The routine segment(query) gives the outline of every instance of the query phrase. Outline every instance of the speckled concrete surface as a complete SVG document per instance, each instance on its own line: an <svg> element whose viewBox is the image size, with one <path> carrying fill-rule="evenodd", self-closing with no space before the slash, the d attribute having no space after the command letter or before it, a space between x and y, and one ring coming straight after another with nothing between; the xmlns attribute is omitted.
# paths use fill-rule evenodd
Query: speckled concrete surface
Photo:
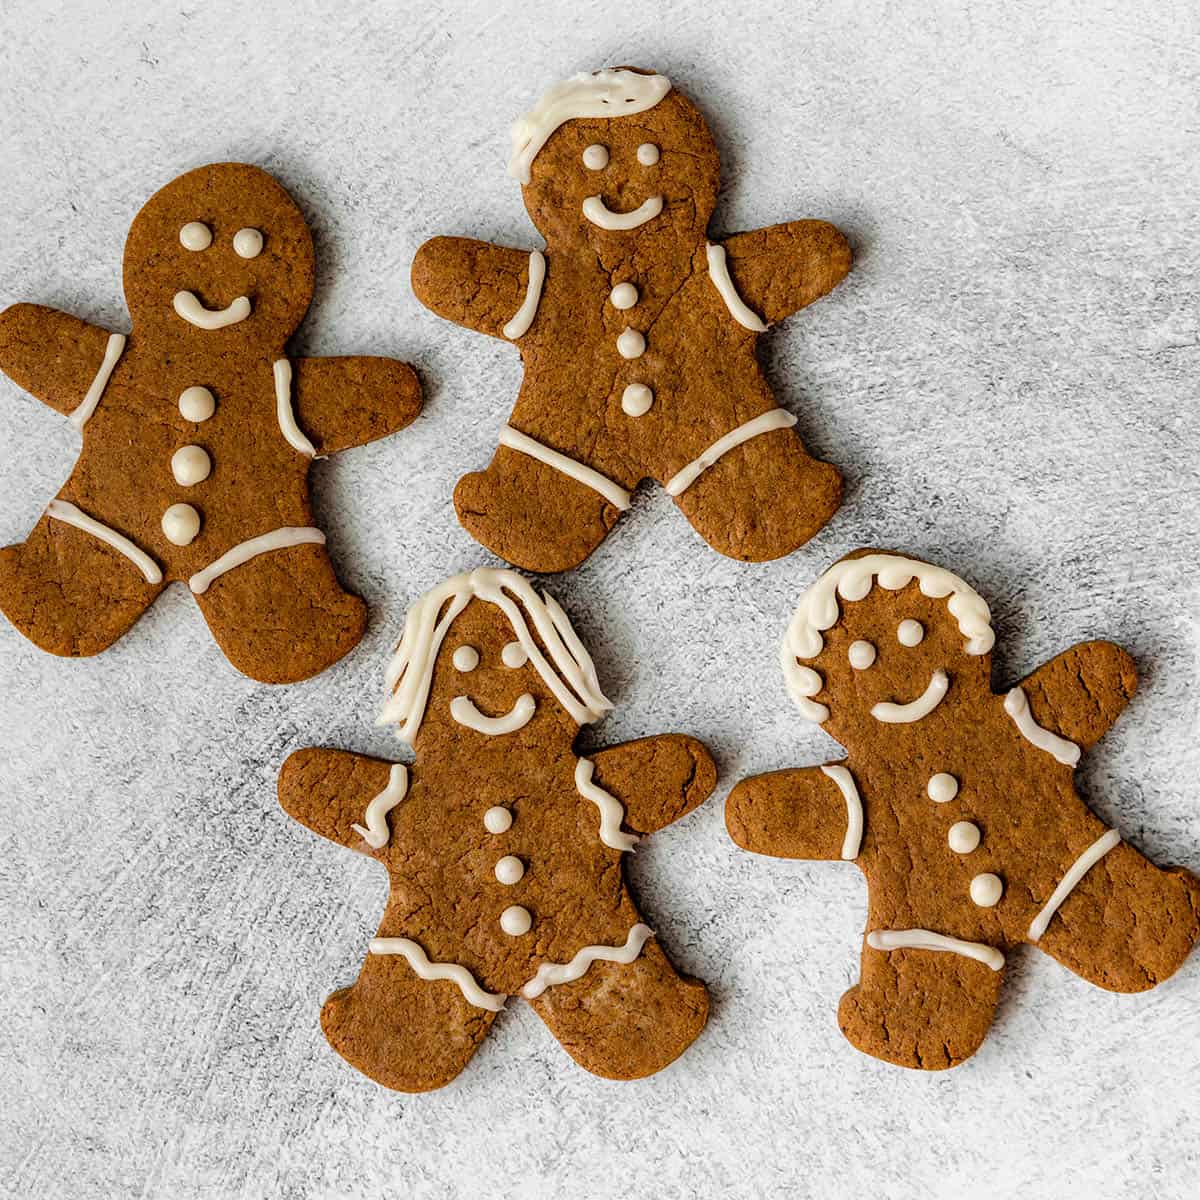
<svg viewBox="0 0 1200 1200"><path fill-rule="evenodd" d="M629 1196L1180 1196L1200 1172L1200 956L1156 993L1120 998L1089 987L1035 952L1016 955L993 1034L977 1058L950 1074L923 1078L860 1057L837 1033L835 1003L854 975L866 893L851 867L761 862L735 852L723 833L720 799L740 774L827 757L834 748L789 707L775 662L776 642L800 589L831 559L858 543L912 548L962 571L994 604L1002 683L1084 636L1110 635L1132 649L1144 676L1140 697L1080 772L1094 807L1157 858L1200 868L1198 477L1200 21L1192 4L1043 1L992 6L836 2L788 9L762 0L660 5L448 5L240 4L5 4L0 20L0 302L39 300L124 330L118 266L128 221L152 190L189 166L227 157L263 164L290 186L314 224L322 278L301 349L392 353L418 362L428 385L427 415L400 436L316 467L317 505L341 574L371 605L370 633L355 654L317 681L277 691L236 676L210 641L188 595L173 588L117 648L88 662L51 659L0 624L0 1065L0 1190L23 1197ZM618 710L590 736L603 742L674 727L704 735L721 756L722 792L699 813L650 841L631 867L645 909L678 962L711 983L713 1021L687 1057L659 1077L621 1086L588 1077L568 1060L530 1011L513 1003L468 1071L446 1092L412 1099L383 1092L328 1051L316 1020L325 993L352 978L381 908L385 886L373 867L291 825L274 803L273 774L289 749L316 741L388 755L399 747L374 727L384 656L410 598L451 571L486 559L455 523L448 499L459 472L486 461L519 379L513 352L433 319L410 296L406 268L419 241L441 231L535 245L505 164L507 121L565 72L629 60L663 69L705 105L725 155L718 233L805 215L834 219L854 239L858 267L837 293L765 339L768 370L814 448L846 469L847 506L810 547L777 564L745 568L707 552L661 493L647 491L591 563L552 585L587 637ZM78 444L68 425L0 380L0 542L22 538L68 470Z"/></svg>

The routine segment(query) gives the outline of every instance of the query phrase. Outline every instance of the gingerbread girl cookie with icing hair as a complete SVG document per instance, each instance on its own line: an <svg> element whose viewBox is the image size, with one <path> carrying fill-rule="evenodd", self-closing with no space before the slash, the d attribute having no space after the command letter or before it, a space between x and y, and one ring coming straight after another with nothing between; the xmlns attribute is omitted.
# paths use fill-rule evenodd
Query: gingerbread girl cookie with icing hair
<svg viewBox="0 0 1200 1200"><path fill-rule="evenodd" d="M353 1066L389 1088L416 1093L445 1085L465 1067L510 995L527 1000L573 1059L597 1076L634 1079L663 1069L688 1047L706 1023L709 999L702 983L677 974L635 905L624 878L622 860L639 839L685 816L712 792L716 770L703 744L682 734L649 737L578 756L572 746L580 728L610 710L591 660L559 604L510 570L481 569L453 577L413 604L386 679L392 692L382 716L417 753L412 768L334 749L302 749L286 760L279 778L279 800L288 814L321 836L376 859L390 874L390 900L356 983L329 996L320 1016L328 1041Z"/></svg>
<svg viewBox="0 0 1200 1200"><path fill-rule="evenodd" d="M82 452L70 477L25 542L0 550L0 608L19 631L44 650L67 656L97 655L123 635L170 581L186 581L222 650L239 670L264 682L290 682L313 676L355 646L364 628L364 604L340 587L309 505L308 469L313 459L390 434L411 422L420 410L420 387L411 367L376 357L287 357L285 346L307 311L314 285L314 250L307 223L290 196L269 174L249 165L224 163L191 170L157 192L136 216L125 244L124 288L134 327L130 335L112 333L41 305L17 304L0 314L0 370L65 417L83 436Z"/></svg>
<svg viewBox="0 0 1200 1200"><path fill-rule="evenodd" d="M789 627L781 654L788 685L802 713L847 747L842 762L763 774L738 783L727 801L726 822L734 842L750 851L787 858L852 860L867 877L869 908L859 982L842 997L838 1024L858 1049L891 1063L928 1070L954 1067L979 1048L992 1021L1008 953L1023 942L1035 945L1081 977L1113 992L1139 992L1162 982L1181 965L1200 935L1200 881L1185 870L1157 868L1092 813L1075 791L1073 772L1082 752L1100 739L1135 693L1136 673L1128 654L1108 641L1076 644L1000 695L992 693L990 653L994 640L987 603L964 582L943 568L900 555L864 551L836 563L805 593Z"/></svg>
<svg viewBox="0 0 1200 1200"><path fill-rule="evenodd" d="M765 329L824 295L847 274L852 259L846 239L828 222L802 219L713 242L706 233L720 186L718 152L700 111L663 76L617 68L575 77L550 89L514 127L510 173L522 183L525 206L547 249L530 253L459 237L437 237L421 247L412 266L413 288L421 302L446 319L518 345L526 371L520 395L489 467L460 479L454 498L460 521L478 541L513 564L536 571L561 571L579 564L605 538L643 478L657 480L708 544L736 560L761 561L786 555L812 537L837 509L842 491L837 469L809 456L794 428L795 417L779 406L755 358L756 343Z"/></svg>

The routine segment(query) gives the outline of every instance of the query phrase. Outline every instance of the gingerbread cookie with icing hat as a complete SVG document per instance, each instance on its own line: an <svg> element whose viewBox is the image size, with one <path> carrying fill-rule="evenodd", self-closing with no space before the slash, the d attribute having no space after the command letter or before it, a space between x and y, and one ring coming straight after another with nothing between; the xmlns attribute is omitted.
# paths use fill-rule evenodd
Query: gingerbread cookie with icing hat
<svg viewBox="0 0 1200 1200"><path fill-rule="evenodd" d="M994 641L987 604L967 583L940 567L895 554L864 551L836 563L805 593L788 629L781 656L789 688L804 717L819 723L849 751L842 762L763 774L738 783L727 801L726 826L741 848L783 858L852 860L866 875L870 903L859 978L838 1007L841 1031L859 1050L892 1063L928 1070L954 1067L980 1047L993 1018L1008 953L1023 942L1035 945L1081 977L1113 992L1139 992L1164 981L1180 966L1200 936L1200 881L1185 870L1157 868L1092 813L1075 791L1073 773L1082 752L1098 741L1133 696L1137 674L1126 652L1102 640L1075 645L1002 694L992 692L990 652Z"/></svg>
<svg viewBox="0 0 1200 1200"><path fill-rule="evenodd" d="M350 651L364 631L364 604L340 587L309 506L308 472L313 459L380 438L409 424L420 410L420 389L414 371L404 363L378 357L289 358L285 345L300 323L314 293L314 250L306 220L289 195L269 174L249 165L226 163L191 170L155 193L135 218L124 249L124 288L134 328L128 335L113 333L44 306L18 303L0 314L0 370L67 419L84 437L81 454L70 477L25 542L0 550L0 611L38 647L63 656L97 655L122 636L171 581L186 581L221 649L240 671L264 682L293 682L317 673Z"/></svg>
<svg viewBox="0 0 1200 1200"><path fill-rule="evenodd" d="M388 870L391 898L356 982L327 999L320 1019L331 1045L357 1069L389 1088L416 1093L445 1085L465 1067L510 995L526 999L571 1056L588 1071L612 1079L642 1078L667 1066L696 1039L708 1016L707 992L701 982L678 975L639 913L624 878L622 860L639 839L685 816L711 794L716 768L702 743L681 735L652 736L578 756L572 746L582 725L595 721L612 707L601 691L592 661L559 604L510 570L480 569L451 578L413 604L386 678L392 693L381 716L416 753L413 768L330 749L302 749L286 760L279 778L280 803L291 816L321 836L374 858Z"/></svg>
<svg viewBox="0 0 1200 1200"><path fill-rule="evenodd" d="M530 253L459 237L437 237L421 247L412 266L413 288L422 303L448 320L516 344L524 361L524 383L489 467L461 478L453 497L461 523L480 543L515 565L542 572L567 570L584 560L607 536L641 479L656 479L712 548L737 560L762 561L788 554L818 532L840 503L841 479L835 467L810 457L794 428L796 417L779 406L755 358L756 341L767 328L829 292L850 270L851 252L841 232L822 220L798 220L712 242L706 233L719 188L719 158L712 136L698 109L662 75L617 68L575 77L550 89L514 127L510 173L523 184L524 203L547 248Z"/></svg>

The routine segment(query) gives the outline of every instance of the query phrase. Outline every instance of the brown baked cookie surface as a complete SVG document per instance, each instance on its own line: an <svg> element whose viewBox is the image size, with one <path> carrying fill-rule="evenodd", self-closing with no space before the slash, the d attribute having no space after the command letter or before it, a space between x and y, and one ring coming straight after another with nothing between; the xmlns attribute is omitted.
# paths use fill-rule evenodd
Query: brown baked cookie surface
<svg viewBox="0 0 1200 1200"><path fill-rule="evenodd" d="M510 173L522 182L525 206L547 249L531 253L457 237L436 237L421 247L411 268L414 293L428 308L453 322L517 344L526 371L520 394L489 467L461 478L454 495L460 522L478 541L508 561L534 571L562 571L579 564L606 537L641 479L654 479L667 490L697 532L717 551L739 560L758 561L784 556L812 537L839 506L842 480L835 467L810 457L762 374L754 352L761 332L830 291L850 270L850 249L841 232L821 220L797 220L713 243L706 235L719 187L719 157L699 110L662 76L619 68L576 77L552 88L515 127Z"/></svg>
<svg viewBox="0 0 1200 1200"><path fill-rule="evenodd" d="M313 459L387 435L411 422L420 410L420 384L408 365L382 357L288 358L285 345L304 317L314 290L314 252L307 224L291 197L269 174L249 165L226 163L191 170L157 192L135 217L124 250L124 287L134 330L114 335L47 307L18 303L0 314L0 369L79 428L84 442L73 472L25 542L0 550L0 611L38 647L63 656L97 655L124 634L170 581L187 581L221 649L240 671L264 682L293 682L320 672L355 646L364 627L364 603L340 587L309 506L308 468Z"/></svg>
<svg viewBox="0 0 1200 1200"><path fill-rule="evenodd" d="M730 835L741 848L778 857L852 860L866 876L870 901L859 982L842 997L838 1018L843 1033L860 1051L902 1066L931 1070L956 1066L978 1049L992 1021L1008 951L1024 942L1034 944L1085 979L1115 992L1137 992L1153 987L1176 971L1200 936L1200 881L1184 869L1157 868L1092 814L1075 790L1072 773L1081 753L1099 740L1135 693L1136 671L1127 653L1107 641L1073 646L1000 695L992 692L990 652L994 641L987 604L965 582L942 568L896 554L861 551L833 565L804 595L788 629L781 656L790 691L802 712L847 747L847 758L833 764L777 771L741 781L729 796L725 816Z"/></svg>
<svg viewBox="0 0 1200 1200"><path fill-rule="evenodd" d="M639 839L686 815L712 792L716 770L706 748L693 738L667 733L577 756L572 747L580 727L609 711L590 658L558 604L511 571L482 569L453 577L414 603L387 676L391 694L382 716L416 752L412 768L332 749L302 749L287 759L279 775L279 800L289 815L322 836L377 859L388 871L391 897L356 983L329 996L320 1019L329 1042L352 1065L387 1087L414 1093L443 1086L463 1070L509 996L526 998L570 1055L587 1070L612 1079L640 1078L664 1068L692 1044L707 1020L708 998L703 983L677 974L638 911L624 878L623 856Z"/></svg>

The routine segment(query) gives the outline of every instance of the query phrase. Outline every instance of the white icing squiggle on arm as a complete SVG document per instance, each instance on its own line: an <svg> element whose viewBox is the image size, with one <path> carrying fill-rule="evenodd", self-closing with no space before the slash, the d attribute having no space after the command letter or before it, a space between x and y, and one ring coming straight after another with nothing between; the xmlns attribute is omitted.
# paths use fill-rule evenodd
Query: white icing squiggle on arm
<svg viewBox="0 0 1200 1200"><path fill-rule="evenodd" d="M961 940L922 929L904 930L877 930L869 932L865 941L871 948L882 951L901 949L920 949L929 951L954 953L984 964L996 972L1004 968L1005 958L1001 951L985 944Z"/></svg>
<svg viewBox="0 0 1200 1200"><path fill-rule="evenodd" d="M424 981L448 981L457 985L465 998L470 1004L491 1012L498 1012L502 1010L507 997L503 994L491 993L482 989L468 970L459 964L432 962L418 943L406 938L377 938L370 940L368 952L378 955L402 955L416 974Z"/></svg>
<svg viewBox="0 0 1200 1200"><path fill-rule="evenodd" d="M853 778L848 769L839 765L822 765L819 769L837 785L843 796L847 809L847 829L844 839L841 854L842 860L853 860L857 858L860 849L863 830L863 811L861 799Z"/></svg>
<svg viewBox="0 0 1200 1200"><path fill-rule="evenodd" d="M881 702L874 705L871 710L871 715L878 721L891 724L902 723L911 723L925 718L941 703L948 691L949 681L945 672L939 669L934 672L924 693L914 701L903 704Z"/></svg>
<svg viewBox="0 0 1200 1200"><path fill-rule="evenodd" d="M51 501L46 510L47 516L91 535L110 546L131 561L141 572L147 583L155 585L162 581L162 571L150 556L130 540L109 527L89 516L68 500L55 499Z"/></svg>
<svg viewBox="0 0 1200 1200"><path fill-rule="evenodd" d="M537 250L530 252L526 293L522 304L516 313L502 329L503 336L511 340L519 339L529 330L537 314L546 271L545 259L542 253Z"/></svg>
<svg viewBox="0 0 1200 1200"><path fill-rule="evenodd" d="M706 252L710 278L734 319L746 329L759 333L767 331L768 325L743 302L729 274L725 248L721 246L709 243Z"/></svg>
<svg viewBox="0 0 1200 1200"><path fill-rule="evenodd" d="M125 335L113 333L109 336L103 358L99 368L81 403L69 416L69 422L81 432L101 400L110 378L123 352L127 339Z"/></svg>
<svg viewBox="0 0 1200 1200"><path fill-rule="evenodd" d="M316 449L308 438L300 429L295 419L291 400L292 378L292 368L288 359L282 358L275 361L273 366L276 398L277 418L281 432L288 443L299 452L311 458L316 458Z"/></svg>
<svg viewBox="0 0 1200 1200"><path fill-rule="evenodd" d="M1107 832L1084 851L1068 870L1030 926L1027 935L1028 939L1035 942L1041 938L1054 915L1090 869L1121 842L1121 836L1116 829Z"/></svg>
<svg viewBox="0 0 1200 1200"><path fill-rule="evenodd" d="M1031 713L1027 696L1020 686L1013 688L1007 695L1004 702L1005 712L1012 718L1021 734L1034 746L1049 753L1062 764L1074 769L1082 753L1078 745L1051 732L1038 725Z"/></svg>
<svg viewBox="0 0 1200 1200"><path fill-rule="evenodd" d="M522 989L522 995L529 1000L535 1000L549 987L574 981L582 977L595 961L606 961L629 965L639 956L647 940L653 935L653 931L643 923L637 923L631 928L623 946L615 947L593 945L581 948L567 964L543 963L535 975Z"/></svg>
<svg viewBox="0 0 1200 1200"><path fill-rule="evenodd" d="M594 765L591 760L580 758L577 762L574 775L575 786L580 795L594 803L600 811L600 839L604 844L621 852L631 851L639 840L635 835L622 832L620 828L624 815L624 807L616 798L593 782Z"/></svg>
<svg viewBox="0 0 1200 1200"><path fill-rule="evenodd" d="M370 801L365 811L364 819L367 825L352 824L352 828L373 848L380 849L390 841L390 831L385 817L405 798L408 786L407 768L398 762L391 767L387 787Z"/></svg>

